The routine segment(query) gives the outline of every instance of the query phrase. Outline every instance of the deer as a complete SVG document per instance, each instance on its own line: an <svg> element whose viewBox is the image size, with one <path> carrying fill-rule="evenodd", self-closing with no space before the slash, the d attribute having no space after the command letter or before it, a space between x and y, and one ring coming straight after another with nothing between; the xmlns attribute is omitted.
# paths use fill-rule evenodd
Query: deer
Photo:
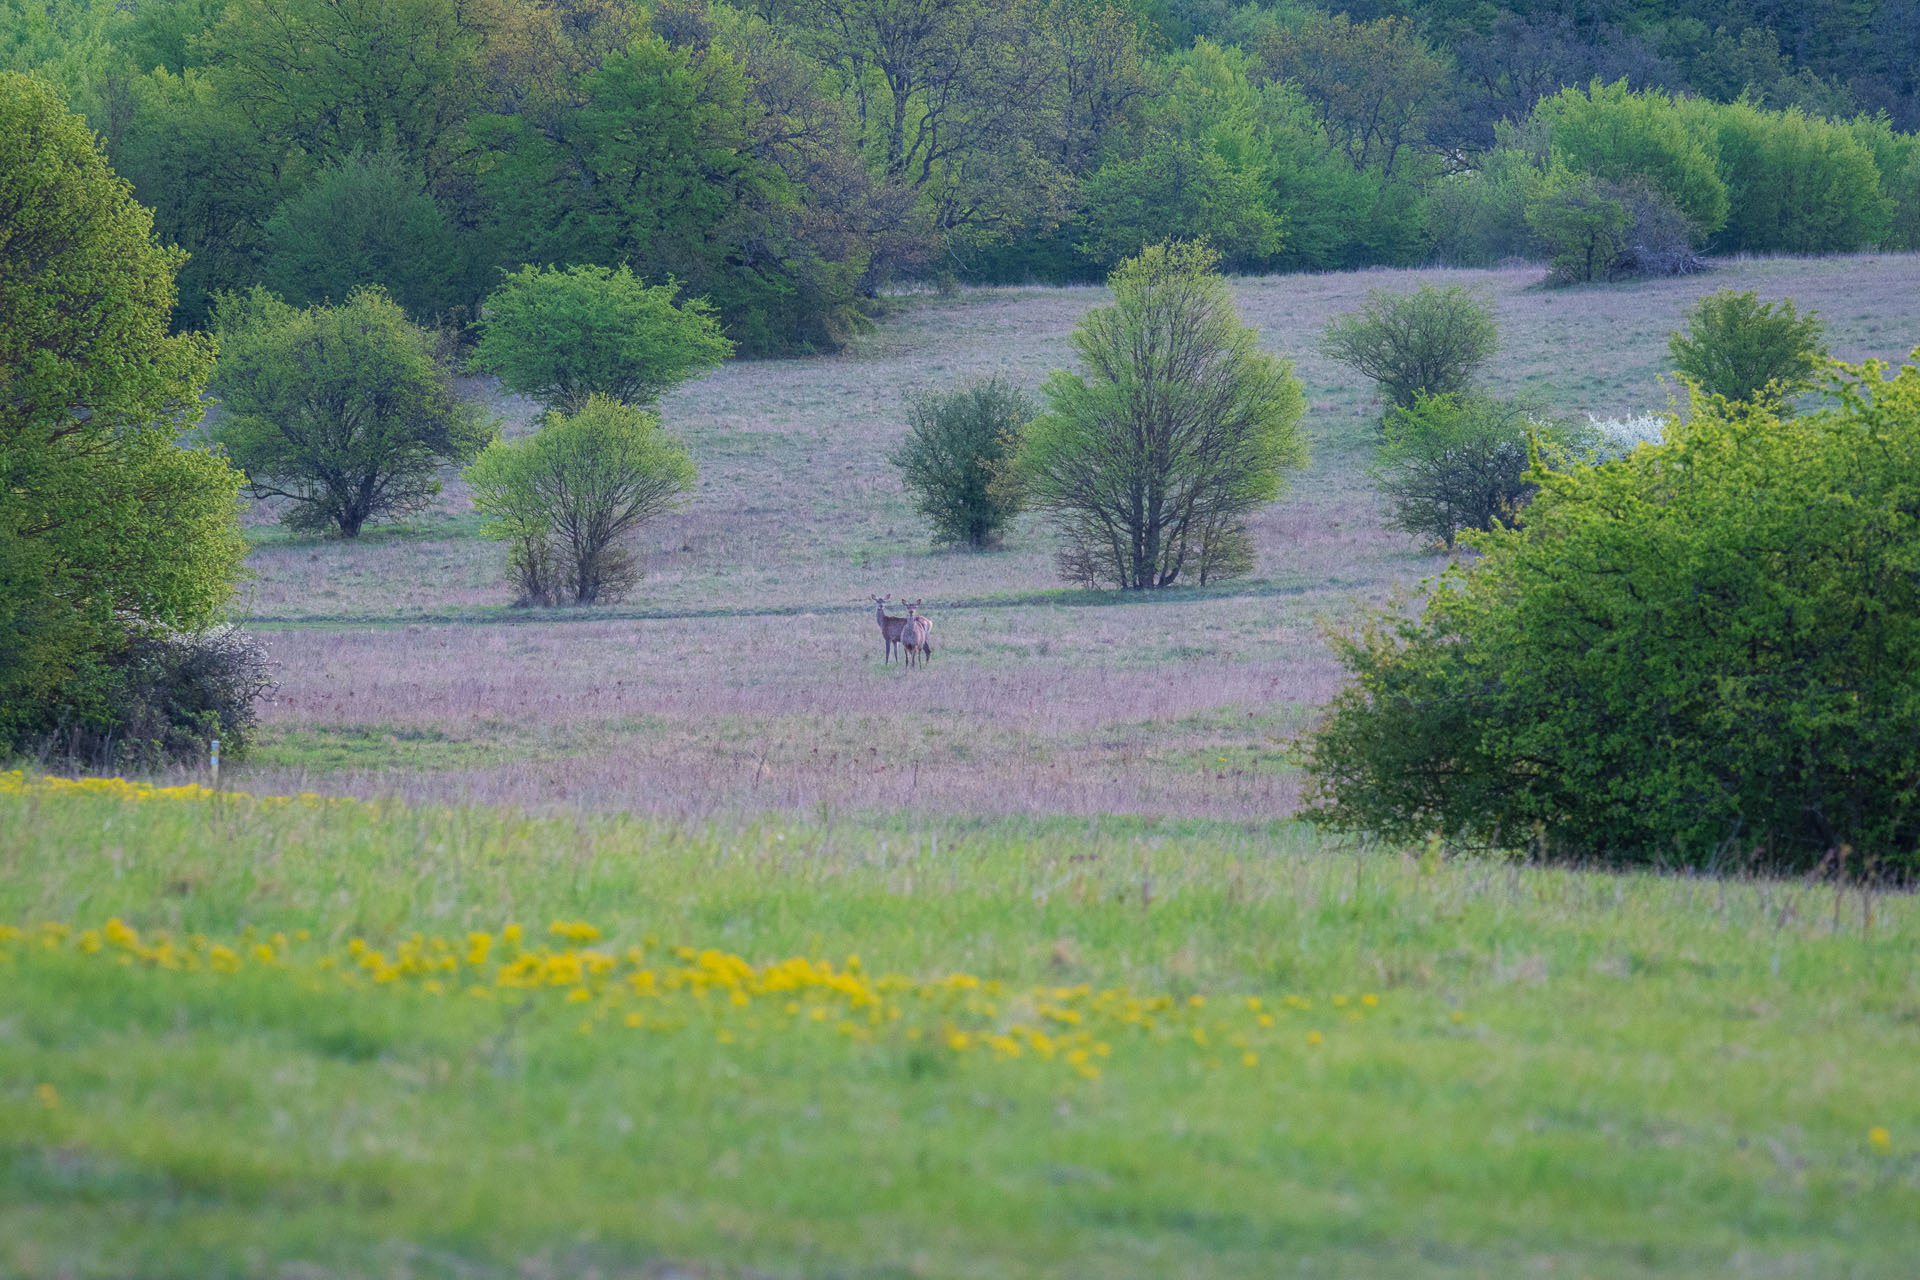
<svg viewBox="0 0 1920 1280"><path fill-rule="evenodd" d="M895 646L902 643L903 634L908 624L908 618L887 615L884 611L885 602L891 598L890 594L886 596L870 596L876 606L876 621L882 633L885 650L885 661L891 661Z"/></svg>
<svg viewBox="0 0 1920 1280"><path fill-rule="evenodd" d="M930 661L932 654L931 638L932 624L930 619L918 614L917 609L925 601L917 600L907 606L906 626L901 633L901 642L905 648L907 665L916 666L916 657L922 660Z"/></svg>

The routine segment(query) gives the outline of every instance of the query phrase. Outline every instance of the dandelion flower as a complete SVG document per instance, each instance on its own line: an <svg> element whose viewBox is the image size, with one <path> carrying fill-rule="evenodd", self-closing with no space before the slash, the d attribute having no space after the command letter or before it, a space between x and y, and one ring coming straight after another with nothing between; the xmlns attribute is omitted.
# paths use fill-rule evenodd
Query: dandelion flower
<svg viewBox="0 0 1920 1280"><path fill-rule="evenodd" d="M1885 1155L1891 1151L1891 1140L1889 1132L1884 1126L1874 1126L1868 1130L1868 1144L1873 1151Z"/></svg>
<svg viewBox="0 0 1920 1280"><path fill-rule="evenodd" d="M1366 993L1361 996L1361 1004L1367 1007L1377 1007L1379 1001L1378 996L1372 993Z"/></svg>
<svg viewBox="0 0 1920 1280"><path fill-rule="evenodd" d="M1324 1037L1320 1031L1316 1030L1310 1030L1307 1036L1307 1040L1310 1045L1318 1046L1324 1043Z"/></svg>
<svg viewBox="0 0 1920 1280"><path fill-rule="evenodd" d="M1243 1054L1242 1059L1243 1065L1250 1068L1256 1066L1258 1061L1257 1055L1250 1051Z"/></svg>
<svg viewBox="0 0 1920 1280"><path fill-rule="evenodd" d="M58 1108L60 1100L56 1087L49 1083L41 1083L36 1087L35 1095L40 1104L45 1108L49 1109Z"/></svg>

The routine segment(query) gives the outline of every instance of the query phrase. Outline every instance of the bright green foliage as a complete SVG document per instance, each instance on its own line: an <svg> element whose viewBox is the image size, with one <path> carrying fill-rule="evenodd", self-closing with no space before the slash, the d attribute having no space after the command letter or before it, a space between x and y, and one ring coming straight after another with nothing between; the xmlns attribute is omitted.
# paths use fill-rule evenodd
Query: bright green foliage
<svg viewBox="0 0 1920 1280"><path fill-rule="evenodd" d="M263 285L295 305L344 301L358 286L373 285L383 288L411 315L424 320L470 302L459 242L441 209L394 151L355 153L326 169L276 211L264 227L265 255L261 271Z"/></svg>
<svg viewBox="0 0 1920 1280"><path fill-rule="evenodd" d="M1208 242L1220 253L1224 265L1235 269L1271 257L1283 243L1280 219L1268 208L1259 170L1238 169L1211 147L1168 139L1149 147L1137 160L1114 160L1087 178L1082 194L1087 235L1079 244L1080 253L1106 268L1174 235Z"/></svg>
<svg viewBox="0 0 1920 1280"><path fill-rule="evenodd" d="M1452 550L1459 533L1516 524L1518 512L1536 492L1531 454L1537 446L1546 460L1559 460L1580 441L1576 434L1522 403L1479 396L1418 394L1412 407L1390 411L1383 425L1384 436L1373 474L1387 505L1386 525Z"/></svg>
<svg viewBox="0 0 1920 1280"><path fill-rule="evenodd" d="M1788 411L1787 399L1808 386L1826 354L1821 338L1823 327L1814 311L1799 316L1791 298L1763 305L1755 292L1736 293L1729 289L1701 299L1688 313L1688 333L1671 332L1668 346L1677 371L1707 393L1733 401L1765 402L1777 412Z"/></svg>
<svg viewBox="0 0 1920 1280"><path fill-rule="evenodd" d="M1534 117L1550 127L1553 159L1575 172L1624 184L1641 179L1649 182L1671 199L1702 234L1713 234L1726 223L1730 205L1726 185L1717 171L1713 138L1692 126L1681 106L1660 91L1631 91L1624 79L1608 86L1596 81L1585 91L1570 87L1539 103Z"/></svg>
<svg viewBox="0 0 1920 1280"><path fill-rule="evenodd" d="M154 243L151 216L112 172L84 121L66 111L53 87L29 76L0 72L0 743L12 743L60 718L111 719L109 679L100 666L136 631L159 626L193 629L211 622L230 596L245 553L236 520L238 475L218 455L180 444L181 428L199 417L198 397L212 363L213 345L202 335L168 333L180 252Z"/></svg>
<svg viewBox="0 0 1920 1280"><path fill-rule="evenodd" d="M979 549L991 542L1018 511L1017 493L996 482L1004 470L1007 452L1039 410L1036 402L1016 384L995 376L945 392L929 392L916 397L909 408L909 434L889 459L901 471L903 484L914 496L917 509L929 521L934 541Z"/></svg>
<svg viewBox="0 0 1920 1280"><path fill-rule="evenodd" d="M509 276L486 300L473 360L477 368L498 374L505 386L565 412L579 411L592 396L603 395L628 404L646 405L677 383L717 366L732 352L732 345L721 333L712 307L699 298L675 305L676 285L648 286L629 269L580 266L563 269L530 266Z"/></svg>
<svg viewBox="0 0 1920 1280"><path fill-rule="evenodd" d="M1115 304L1087 312L1071 337L1084 372L1053 371L1043 388L1049 411L1028 426L1013 471L1028 501L1052 516L1066 544L1061 567L1069 580L1136 590L1170 586L1186 571L1203 580L1251 567L1244 516L1280 496L1285 470L1305 465L1306 447L1299 426L1306 402L1289 363L1257 350L1254 331L1239 323L1226 283L1213 272L1219 257L1204 245L1176 243L1149 247L1109 277Z"/></svg>
<svg viewBox="0 0 1920 1280"><path fill-rule="evenodd" d="M1322 340L1321 353L1376 382L1392 407L1411 407L1419 395L1458 395L1470 389L1475 376L1498 349L1498 329L1490 303L1462 286L1435 287L1424 283L1410 295L1374 289L1363 307L1330 323Z"/></svg>
<svg viewBox="0 0 1920 1280"><path fill-rule="evenodd" d="M225 299L218 313L222 350L212 386L223 405L215 435L245 473L254 496L290 499L286 522L293 528L356 537L367 521L417 512L440 490L437 469L469 461L494 434L494 425L452 389L450 366L437 354L434 336L414 325L382 290L359 288L340 305L293 308L261 288Z"/></svg>
<svg viewBox="0 0 1920 1280"><path fill-rule="evenodd" d="M1803 254L1857 251L1878 244L1886 233L1891 206L1881 190L1881 177L1872 151L1844 126L1808 116L1797 109L1770 113L1743 101L1727 105L1692 103L1690 109L1707 116L1707 126L1716 140L1717 167L1729 192L1728 220L1713 242L1723 250Z"/></svg>
<svg viewBox="0 0 1920 1280"><path fill-rule="evenodd" d="M1340 646L1355 682L1336 699L1310 750L1322 821L1396 840L1436 833L1471 843L1619 863L1802 871L1844 857L1847 871L1920 872L1920 520L1920 367L1908 366L1884 383L1882 366L1839 367L1829 386L1836 407L1783 422L1766 409L1700 397L1691 422L1671 424L1666 442L1597 466L1534 474L1541 487L1521 529L1475 536L1481 559L1449 571L1420 618L1379 624Z"/></svg>
<svg viewBox="0 0 1920 1280"><path fill-rule="evenodd" d="M694 484L697 471L682 445L663 430L654 414L597 394L571 416L552 413L534 435L515 442L494 441L464 474L474 489L475 507L488 517L487 535L510 543L510 574L528 604L570 603L586 605L619 599L637 580L640 565L620 541L647 521L676 508Z"/></svg>

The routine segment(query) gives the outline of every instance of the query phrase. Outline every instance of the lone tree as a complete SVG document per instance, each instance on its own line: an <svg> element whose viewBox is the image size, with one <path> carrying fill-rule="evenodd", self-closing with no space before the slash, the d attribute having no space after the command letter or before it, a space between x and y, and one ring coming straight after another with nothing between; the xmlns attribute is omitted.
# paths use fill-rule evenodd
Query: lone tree
<svg viewBox="0 0 1920 1280"><path fill-rule="evenodd" d="M1019 510L1018 495L997 483L1007 452L1039 407L1019 386L995 376L944 392L928 392L914 398L909 409L909 434L889 460L901 470L904 484L914 496L918 511L930 522L935 541L983 549Z"/></svg>
<svg viewBox="0 0 1920 1280"><path fill-rule="evenodd" d="M0 72L0 747L25 745L61 725L118 723L120 686L111 665L140 635L172 629L196 630L211 623L228 600L246 555L235 508L240 476L214 452L181 446L181 428L199 418L199 397L214 355L205 335L169 333L182 252L154 242L151 215L112 171L86 121L67 110L57 89L31 76Z"/></svg>
<svg viewBox="0 0 1920 1280"><path fill-rule="evenodd" d="M1068 545L1060 565L1068 579L1135 590L1170 586L1189 569L1203 581L1252 567L1244 516L1282 493L1284 471L1304 465L1306 449L1299 425L1306 403L1288 362L1256 350L1254 330L1239 323L1226 283L1214 272L1219 256L1204 244L1165 242L1120 265L1110 278L1115 304L1088 312L1071 338L1086 372L1054 371L1043 387L1050 410L1029 425L1010 473L1028 501L1051 515Z"/></svg>
<svg viewBox="0 0 1920 1280"><path fill-rule="evenodd" d="M473 358L474 368L497 374L506 387L568 414L578 412L596 394L639 407L649 405L671 386L719 365L734 349L721 330L713 309L701 298L675 305L675 285L648 286L624 266L617 269L587 265L558 269L530 266L509 276L485 301Z"/></svg>
<svg viewBox="0 0 1920 1280"><path fill-rule="evenodd" d="M696 479L695 467L682 445L661 428L654 414L596 395L572 416L553 413L536 433L517 442L492 442L464 475L474 489L474 505L489 518L486 535L509 543L509 573L524 605L591 604L619 599L637 580L641 569L621 540L641 524L678 506Z"/></svg>
<svg viewBox="0 0 1920 1280"><path fill-rule="evenodd" d="M1707 392L1737 402L1762 402L1777 412L1790 413L1789 397L1807 388L1824 361L1823 326L1816 311L1799 315L1791 298L1762 305L1755 293L1724 290L1701 299L1687 314L1688 333L1670 332L1669 349L1677 371Z"/></svg>
<svg viewBox="0 0 1920 1280"><path fill-rule="evenodd" d="M1476 375L1498 349L1498 332L1490 304L1461 286L1437 287L1423 284L1413 294L1397 294L1375 289L1359 311L1340 317L1328 326L1321 347L1322 354L1378 383L1392 408L1411 409L1419 395L1459 395L1470 390Z"/></svg>
<svg viewBox="0 0 1920 1280"><path fill-rule="evenodd" d="M469 462L494 434L494 425L453 391L449 364L438 356L432 335L409 322L401 308L377 287L357 289L342 306L295 309L258 286L248 294L225 297L216 312L222 348L213 383L226 411L215 434L244 472L255 497L278 496L294 502L285 519L292 528L357 537L368 521L417 511L439 492L438 467Z"/></svg>

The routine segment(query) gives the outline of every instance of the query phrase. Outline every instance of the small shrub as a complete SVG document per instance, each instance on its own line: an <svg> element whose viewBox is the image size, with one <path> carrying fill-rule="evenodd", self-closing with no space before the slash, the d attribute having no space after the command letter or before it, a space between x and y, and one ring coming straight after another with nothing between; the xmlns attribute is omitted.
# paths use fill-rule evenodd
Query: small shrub
<svg viewBox="0 0 1920 1280"><path fill-rule="evenodd" d="M1489 398L1421 395L1412 408L1390 411L1373 475L1388 504L1386 525L1452 549L1460 532L1515 525L1517 514L1538 489L1531 475L1531 443L1537 440L1544 460L1562 460L1584 435L1550 420L1521 403Z"/></svg>
<svg viewBox="0 0 1920 1280"><path fill-rule="evenodd" d="M1457 285L1441 288L1423 284L1411 295L1375 290L1360 311L1336 319L1328 327L1321 346L1322 354L1376 382L1392 407L1411 408L1420 395L1456 395L1468 392L1477 373L1498 349L1498 330L1490 302Z"/></svg>
<svg viewBox="0 0 1920 1280"><path fill-rule="evenodd" d="M652 413L597 395L572 416L552 412L536 434L516 442L494 441L464 474L474 489L474 506L487 516L486 535L509 543L509 576L525 604L613 602L623 597L641 576L641 565L622 540L643 523L678 506L697 476L682 444L666 433Z"/></svg>
<svg viewBox="0 0 1920 1280"><path fill-rule="evenodd" d="M1817 311L1799 315L1791 298L1762 305L1755 293L1724 290L1700 300L1687 314L1688 333L1670 332L1669 347L1677 371L1704 391L1731 401L1764 402L1783 412L1788 398L1805 389L1826 355Z"/></svg>
<svg viewBox="0 0 1920 1280"><path fill-rule="evenodd" d="M219 739L223 756L242 759L251 745L257 725L256 702L276 687L265 645L238 627L223 626L196 633L159 630L134 637L95 674L93 712L62 725L41 743L41 754L102 768L157 770L167 765L205 760L210 740Z"/></svg>
<svg viewBox="0 0 1920 1280"><path fill-rule="evenodd" d="M1704 267L1695 250L1697 231L1671 199L1643 180L1619 182L1556 170L1545 177L1525 204L1525 219L1550 257L1548 284L1563 285L1616 280L1629 277L1689 274Z"/></svg>
<svg viewBox="0 0 1920 1280"><path fill-rule="evenodd" d="M909 409L909 435L889 459L900 471L920 513L928 519L935 542L959 544L978 549L987 546L1019 510L1018 495L1007 486L994 483L1022 428L1038 414L1037 403L1017 386L996 376L946 392L931 392L915 397Z"/></svg>
<svg viewBox="0 0 1920 1280"><path fill-rule="evenodd" d="M1698 396L1691 420L1669 425L1670 441L1601 465L1533 474L1541 488L1520 528L1472 536L1482 556L1447 571L1419 618L1381 621L1338 646L1351 680L1309 743L1317 821L1395 841L1439 835L1466 844L1615 863L1798 872L1838 863L1910 879L1920 868L1920 577L1920 515L1910 497L1920 466L1920 365L1889 379L1872 363L1833 375L1833 408L1783 420L1763 406Z"/></svg>

